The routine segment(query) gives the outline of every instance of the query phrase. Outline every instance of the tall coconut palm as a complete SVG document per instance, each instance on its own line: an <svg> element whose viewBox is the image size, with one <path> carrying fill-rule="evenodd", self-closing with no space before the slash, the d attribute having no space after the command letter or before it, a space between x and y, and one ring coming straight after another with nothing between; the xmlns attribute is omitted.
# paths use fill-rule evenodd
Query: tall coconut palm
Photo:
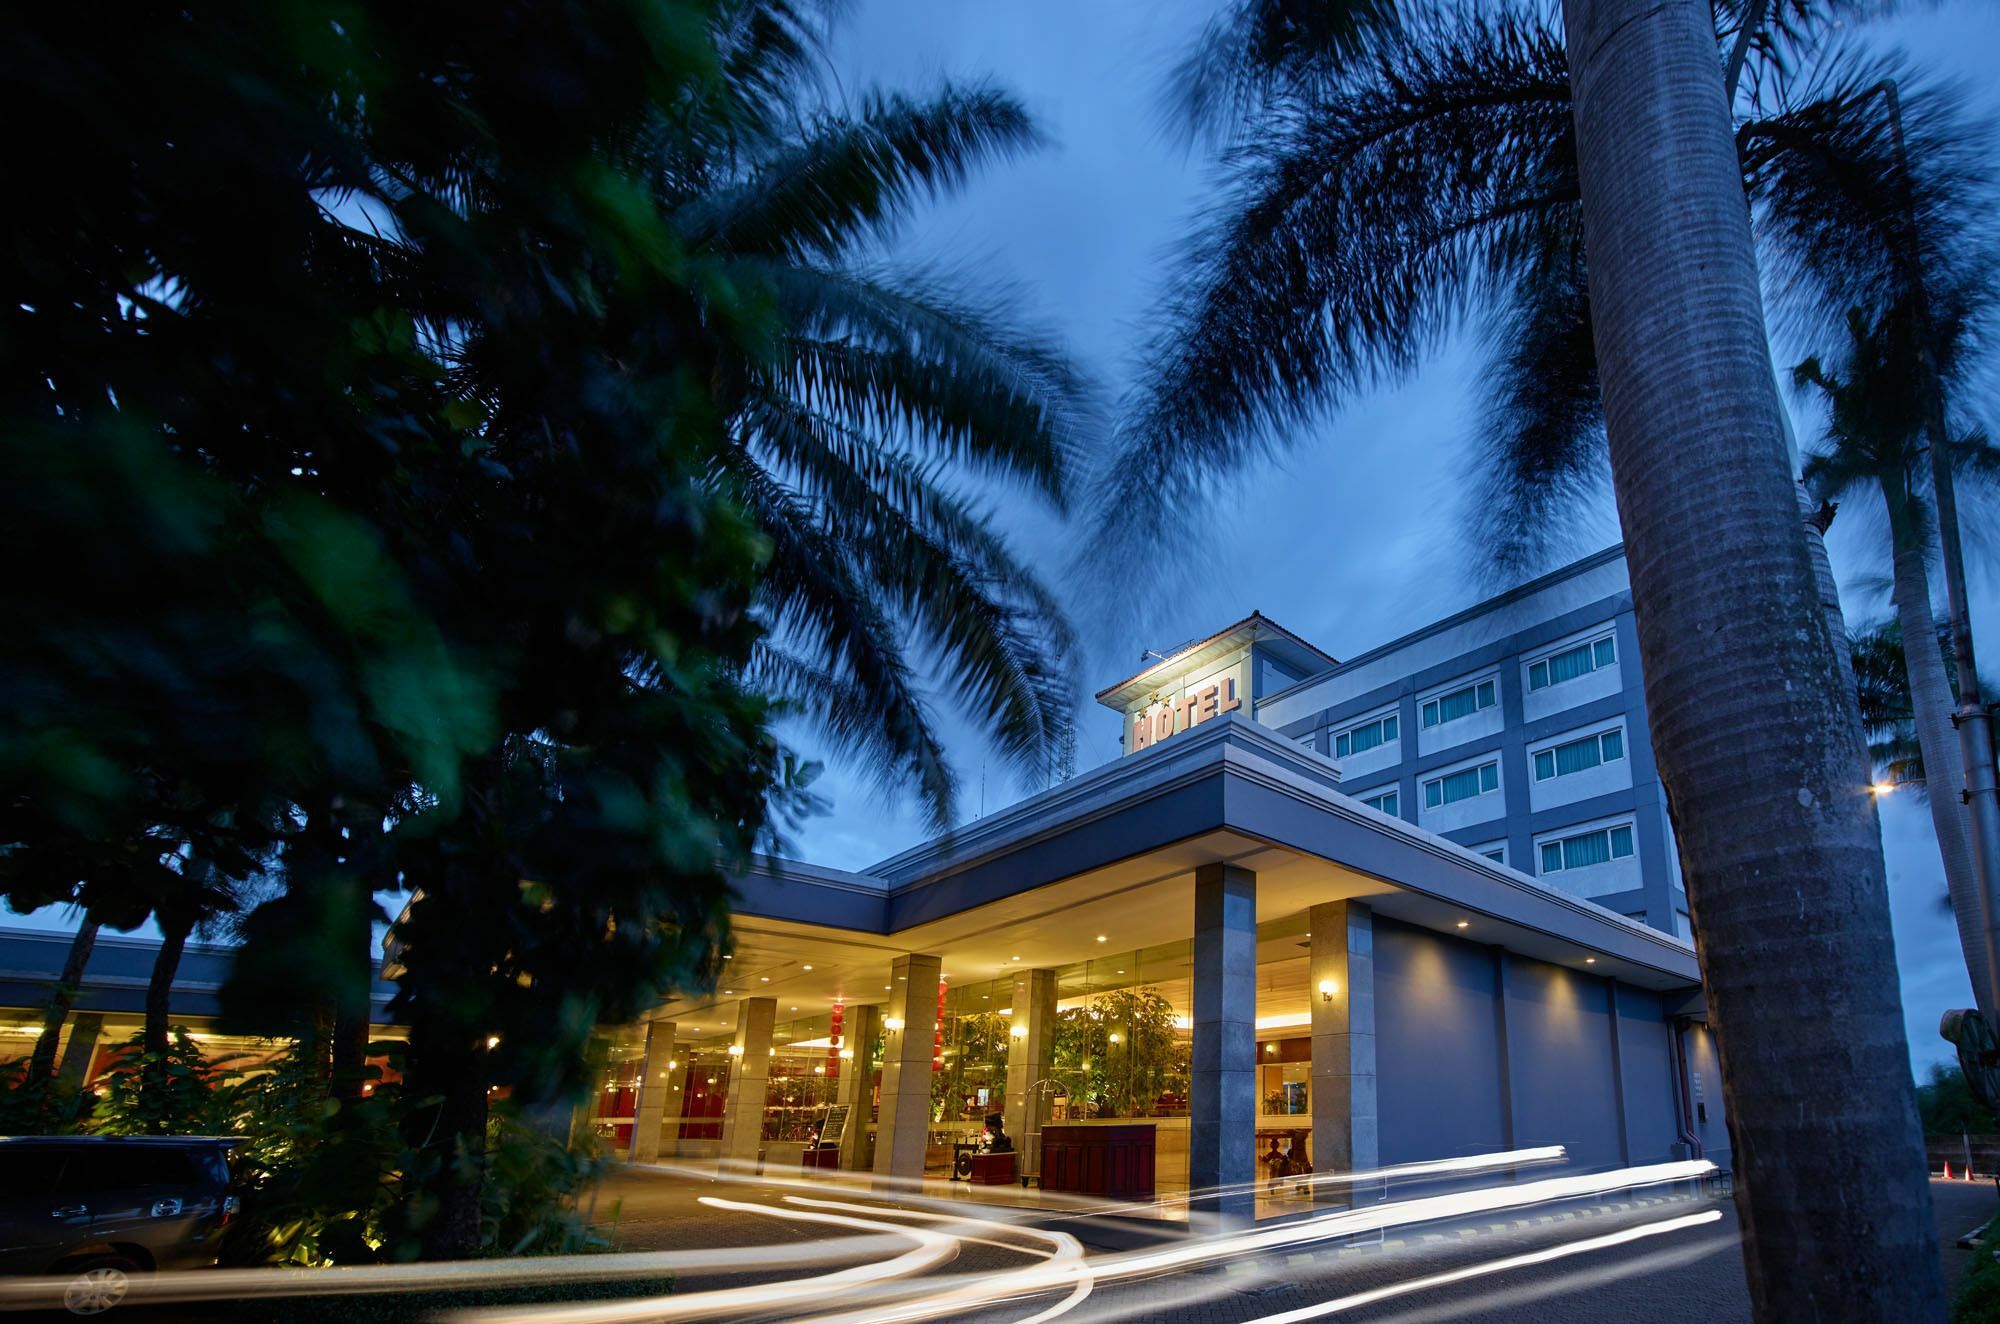
<svg viewBox="0 0 2000 1324"><path fill-rule="evenodd" d="M1811 491L1827 501L1869 491L1880 496L1889 534L1893 601L1901 640L1925 641L1937 637L1928 564L1935 523L1926 495L1928 464L1924 451L1925 401L1914 341L1919 332L1907 315L1894 312L1874 323L1857 311L1848 317L1847 340L1832 366L1810 358L1793 370L1794 382L1820 393L1828 407L1826 428L1817 452L1808 458L1803 475ZM1963 785L1963 765L1951 715L1956 700L1942 651L1922 646L1903 649L1912 721L1926 781L1934 776L1940 789ZM1957 794L1926 796L1973 990L1983 999L1988 984L1979 879L1972 863L1969 819ZM1960 301L1936 300L1930 335L1948 378L1959 368L1967 327ZM1953 462L1960 471L1990 473L2000 466L2000 454L1977 434L1962 438Z"/></svg>
<svg viewBox="0 0 2000 1324"><path fill-rule="evenodd" d="M819 78L809 2L743 0L725 7L720 36L744 99L732 134L699 140L711 150L666 161L659 173L668 204L727 288L764 291L774 313L765 356L720 364L712 384L731 421L732 446L716 458L773 545L762 587L775 638L758 656L757 679L808 710L822 732L891 782L914 788L936 826L952 822L957 787L919 673L933 667L1001 754L1038 781L1060 769L1070 747L1069 630L1057 602L992 522L989 499L1004 489L1054 512L1065 509L1078 452L1100 426L1094 394L1055 341L1024 321L1010 292L964 275L892 260L898 229L919 206L1041 141L1020 103L991 87L948 85L923 98L872 92L836 101Z"/></svg>
<svg viewBox="0 0 2000 1324"><path fill-rule="evenodd" d="M1472 9L1407 4L1359 41L1263 13L1286 5L1244 0L1177 76L1176 111L1224 140L1219 195L1187 243L1158 316L1113 473L1191 465L1227 468L1295 445L1360 389L1405 376L1452 336L1471 333L1484 349L1471 469L1471 525L1494 582L1511 583L1551 556L1587 550L1565 539L1580 499L1603 492L1603 437L1580 216L1568 57L1561 32L1543 7L1518 3ZM1894 243L1902 177L1880 109L1860 96L1897 64L1835 60L1810 78L1791 77L1780 99L1742 98L1735 126L1743 188L1757 215L1761 263L1772 273L1772 313L1788 330L1821 343L1853 306L1879 309L1902 296ZM1989 196L1991 130L1944 92L1905 78L1915 180L1933 271L1953 263ZM1096 526L1101 557L1125 556L1147 536L1137 503L1108 500Z"/></svg>
<svg viewBox="0 0 2000 1324"><path fill-rule="evenodd" d="M1613 476L1631 572L1651 726L1697 921L1708 1005L1718 1027L1753 1308L1759 1320L1835 1318L1937 1319L1944 1306L1902 1022L1878 828L1865 787L1861 736L1804 548L1768 355L1756 262L1708 5L1691 1L1569 0L1565 7L1593 318Z"/></svg>
<svg viewBox="0 0 2000 1324"><path fill-rule="evenodd" d="M1776 399L1745 194L1792 172L1756 166L1747 141L1793 163L1800 136L1733 122L1712 10L1691 0L1570 0L1560 34L1530 10L1421 20L1404 10L1395 29L1302 74L1289 66L1228 160L1234 183L1192 251L1152 352L1123 460L1169 466L1192 458L1220 468L1283 445L1358 387L1409 370L1472 313L1510 348L1499 364L1503 455L1576 457L1581 400L1599 397L1640 630L1650 720L1674 818L1723 1065L1753 1301L1761 1318L1935 1318L1943 1311L1888 929L1886 890L1857 721L1809 562ZM1791 268L1818 282L1854 273L1804 257ZM1767 243L1792 244L1804 226L1764 225Z"/></svg>

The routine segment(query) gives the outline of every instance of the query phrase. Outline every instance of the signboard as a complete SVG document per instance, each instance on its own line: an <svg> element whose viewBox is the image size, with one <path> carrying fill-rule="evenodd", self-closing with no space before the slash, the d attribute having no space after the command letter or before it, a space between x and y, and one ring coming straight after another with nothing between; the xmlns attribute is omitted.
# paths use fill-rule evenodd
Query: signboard
<svg viewBox="0 0 2000 1324"><path fill-rule="evenodd" d="M842 1143L850 1111L850 1105L841 1104L830 1106L822 1125L818 1143L819 1148L838 1148Z"/></svg>
<svg viewBox="0 0 2000 1324"><path fill-rule="evenodd" d="M1234 677L1224 677L1217 683L1190 690L1178 698L1161 703L1133 714L1131 752L1135 752L1162 741L1201 722L1241 708Z"/></svg>

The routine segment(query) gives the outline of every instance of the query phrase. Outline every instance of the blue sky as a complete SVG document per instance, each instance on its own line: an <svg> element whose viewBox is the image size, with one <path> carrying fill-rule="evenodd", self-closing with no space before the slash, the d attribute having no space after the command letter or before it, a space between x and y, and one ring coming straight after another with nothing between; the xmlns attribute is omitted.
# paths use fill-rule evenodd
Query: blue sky
<svg viewBox="0 0 2000 1324"><path fill-rule="evenodd" d="M1005 7L922 0L859 0L840 32L834 65L849 92L871 84L923 90L943 78L989 78L1021 96L1053 141L1049 149L981 176L962 196L927 211L906 232L906 250L1019 283L1028 302L1115 393L1124 382L1171 245L1203 198L1204 169L1159 133L1158 100L1166 66L1216 9L1213 3L1158 4L1126 0L1019 0ZM1358 400L1288 459L1231 484L1215 518L1168 554L1201 563L1204 574L1168 585L1139 565L1119 591L1137 605L1138 630L1082 614L1080 769L1117 756L1118 720L1086 696L1137 669L1140 651L1204 634L1257 608L1341 657L1360 651L1478 600L1476 555L1460 535L1459 494L1479 360L1476 345L1455 345L1416 377ZM1912 1059L1919 1067L1948 1054L1935 1029L1941 1011L1970 1001L1926 810L1906 794L1883 803L1882 822ZM1979 103L2000 116L2000 20L1989 0L1955 0L1866 31L1869 43L1906 50L1917 68L1963 80ZM864 772L831 759L819 785L834 811L797 834L794 853L831 866L862 867L927 836L915 807L873 790ZM1829 542L1850 622L1885 617L1889 604L1871 582L1885 573L1878 523L1855 514L1837 521ZM998 808L1028 791L981 758L976 733L957 727L952 744L965 778L967 814ZM2000 672L2000 597L1990 576L1981 584L1975 617L1988 672ZM1599 512L1593 546L1616 540L1615 516ZM1815 419L1792 401L1800 438L1811 437ZM1060 551L1050 552L1044 573L1061 579ZM1037 535L1022 545L1061 546ZM1801 357L1778 347L1779 364Z"/></svg>

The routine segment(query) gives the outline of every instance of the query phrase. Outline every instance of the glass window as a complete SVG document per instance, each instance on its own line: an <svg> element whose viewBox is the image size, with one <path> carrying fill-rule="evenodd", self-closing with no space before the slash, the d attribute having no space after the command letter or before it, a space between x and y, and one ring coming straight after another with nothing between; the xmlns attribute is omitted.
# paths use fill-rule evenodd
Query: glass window
<svg viewBox="0 0 2000 1324"><path fill-rule="evenodd" d="M1632 827L1628 824L1589 832L1542 843L1539 849L1542 873L1588 867L1617 858L1630 857L1634 852Z"/></svg>
<svg viewBox="0 0 2000 1324"><path fill-rule="evenodd" d="M1448 693L1427 701L1420 707L1422 725L1427 729L1469 716L1497 703L1497 691L1495 682L1489 679Z"/></svg>
<svg viewBox="0 0 2000 1324"><path fill-rule="evenodd" d="M1534 757L1535 779L1541 781L1571 774L1621 759L1623 755L1622 732L1613 730L1556 746L1548 750L1538 751Z"/></svg>
<svg viewBox="0 0 2000 1324"><path fill-rule="evenodd" d="M1498 790L1498 765L1496 760L1425 782L1425 803L1427 808L1434 808Z"/></svg>
<svg viewBox="0 0 2000 1324"><path fill-rule="evenodd" d="M1531 663L1528 669L1530 690L1539 690L1574 679L1598 669L1611 666L1617 661L1613 636L1606 636L1573 646Z"/></svg>
<svg viewBox="0 0 2000 1324"><path fill-rule="evenodd" d="M1361 803L1386 815L1399 816L1399 794L1395 789L1381 794L1362 799Z"/></svg>
<svg viewBox="0 0 2000 1324"><path fill-rule="evenodd" d="M0 1147L0 1198L39 1198L52 1194L65 1158L61 1147L8 1144Z"/></svg>
<svg viewBox="0 0 2000 1324"><path fill-rule="evenodd" d="M1494 848L1481 852L1484 857L1501 864L1505 864L1505 848L1504 846Z"/></svg>
<svg viewBox="0 0 2000 1324"><path fill-rule="evenodd" d="M1344 757L1368 750L1397 739L1397 718L1393 713L1338 733L1334 741L1336 757Z"/></svg>

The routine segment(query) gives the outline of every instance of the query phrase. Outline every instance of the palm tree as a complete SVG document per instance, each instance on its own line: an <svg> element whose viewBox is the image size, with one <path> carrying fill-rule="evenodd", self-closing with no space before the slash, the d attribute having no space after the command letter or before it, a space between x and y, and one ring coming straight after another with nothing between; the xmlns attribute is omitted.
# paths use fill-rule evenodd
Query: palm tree
<svg viewBox="0 0 2000 1324"><path fill-rule="evenodd" d="M1471 464L1470 526L1495 582L1513 583L1548 556L1586 551L1568 534L1579 499L1603 492L1603 436L1578 188L1572 91L1563 36L1543 9L1517 4L1468 11L1409 5L1354 37L1352 25L1319 28L1285 14L1285 0L1241 0L1177 74L1175 108L1186 128L1222 138L1221 195L1188 243L1155 324L1113 472L1238 465L1294 445L1359 389L1408 374L1453 335L1470 329L1486 347ZM1741 175L1780 322L1818 342L1854 306L1881 309L1903 296L1894 243L1901 174L1880 109L1860 95L1896 65L1835 61L1813 78L1778 80L1768 48L1798 41L1760 38L1749 70L1777 99L1743 98L1735 127ZM1919 205L1930 239L1932 273L1955 260L1989 182L1990 129L1943 92L1913 84L1906 96ZM1129 556L1147 535L1131 504L1107 500L1096 527L1099 557Z"/></svg>
<svg viewBox="0 0 2000 1324"><path fill-rule="evenodd" d="M1775 392L1745 194L1780 217L1760 229L1781 247L1831 211L1758 191L1777 179L1806 179L1796 116L1734 126L1711 7L1686 1L1568 0L1562 36L1519 11L1464 21L1400 19L1327 62L1289 61L1256 106L1261 132L1232 149L1235 186L1201 237L1154 346L1124 462L1230 464L1280 445L1355 388L1415 365L1472 309L1507 343L1494 389L1502 455L1553 458L1521 467L1557 480L1528 490L1528 509L1577 475L1579 428L1600 401L1638 619L1651 728L1674 818L1723 1065L1752 1298L1759 1318L1937 1318L1944 1310L1900 1012L1878 831L1866 792L1861 734L1803 540ZM1856 273L1807 253L1786 266L1829 287Z"/></svg>
<svg viewBox="0 0 2000 1324"><path fill-rule="evenodd" d="M933 666L1003 754L1036 780L1060 771L1070 745L1069 630L1057 602L996 529L984 505L995 489L1010 490L1059 513L1066 505L1077 454L1099 427L1094 395L1054 341L1025 324L1009 294L944 272L898 269L882 256L901 223L924 201L950 193L980 169L1037 146L1040 138L1018 101L991 88L947 86L923 99L871 92L837 106L821 84L809 19L815 9L778 0L738 0L718 28L733 75L750 93L734 118L748 128L710 140L706 155L673 159L660 172L668 205L728 288L766 291L775 316L765 357L719 364L714 387L730 421L731 447L717 458L773 546L762 589L775 636L754 662L755 679L809 711L823 733L892 783L914 788L937 827L951 824L957 786L918 675Z"/></svg>
<svg viewBox="0 0 2000 1324"><path fill-rule="evenodd" d="M1886 784L1899 792L1905 788L1921 799L1929 795L1928 779L1915 724L1915 710L1904 639L1898 619L1892 617L1849 633L1849 655L1856 678L1858 705L1871 760ZM1941 637L1937 640L1948 685L1956 692L1956 665L1947 645ZM1991 688L1991 679L1982 681L1982 689Z"/></svg>
<svg viewBox="0 0 2000 1324"><path fill-rule="evenodd" d="M1858 709L1872 764L1878 769L1878 787L1912 788L1917 795L1927 795L1926 776L1914 724L1914 710L1903 636L1895 617L1849 633L1849 655L1856 682Z"/></svg>
<svg viewBox="0 0 2000 1324"><path fill-rule="evenodd" d="M1765 336L1756 260L1707 5L1571 0L1566 9L1593 318L1613 476L1631 570L1652 729L1698 924L1706 993L1722 1048L1752 1304L1758 1319L1940 1318L1944 1302L1901 1018L1879 834L1864 785L1862 741L1801 538Z"/></svg>
<svg viewBox="0 0 2000 1324"><path fill-rule="evenodd" d="M1894 314L1872 324L1858 311L1850 315L1839 361L1832 369L1811 358L1794 368L1794 383L1814 388L1828 403L1828 419L1821 447L1805 463L1804 481L1823 501L1872 490L1881 496L1889 530L1893 598L1900 640L1927 640L1937 637L1928 565L1935 526L1926 494L1924 381L1917 369L1912 318ZM1973 866L1969 818L1957 796L1948 793L1926 796L1972 986L1983 1005L1989 984L1978 876ZM1963 764L1951 716L1956 700L1943 653L1936 648L1903 649L1911 716L1923 767L1945 789L1963 785ZM1960 304L1940 299L1934 306L1932 338L1948 378L1958 367L1967 329ZM1981 435L1962 438L1952 462L1961 471L1994 471L2000 456Z"/></svg>

